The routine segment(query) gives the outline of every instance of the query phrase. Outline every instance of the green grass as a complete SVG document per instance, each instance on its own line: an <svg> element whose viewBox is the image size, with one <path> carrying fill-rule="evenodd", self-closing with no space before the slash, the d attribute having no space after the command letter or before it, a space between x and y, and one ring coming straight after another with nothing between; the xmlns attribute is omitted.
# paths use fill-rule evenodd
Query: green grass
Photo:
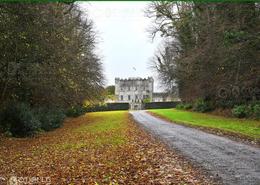
<svg viewBox="0 0 260 185"><path fill-rule="evenodd" d="M183 123L188 125L195 126L210 128L217 129L234 133L246 136L252 138L256 139L260 139L260 122L258 121L241 119L229 118L218 116L203 113L199 113L179 110L173 109L155 109L149 111L177 123Z"/></svg>
<svg viewBox="0 0 260 185"><path fill-rule="evenodd" d="M36 152L41 152L45 150L53 149L50 150L55 150L59 151L64 150L77 150L81 148L99 148L105 146L115 147L126 144L128 140L126 134L128 127L128 111L110 111L106 112L98 112L88 113L84 116L77 118L73 119L81 124L72 129L68 132L65 132L66 136L64 136L60 143L59 140L50 144L42 145Z"/></svg>
<svg viewBox="0 0 260 185"><path fill-rule="evenodd" d="M88 113L86 114L87 118L89 116L94 120L92 123L84 125L76 129L75 131L84 132L100 133L105 132L113 131L117 130L121 130L126 127L126 124L124 124L125 119L126 121L127 112L125 111L109 111L105 112L100 112Z"/></svg>
<svg viewBox="0 0 260 185"><path fill-rule="evenodd" d="M88 134L94 137L92 138L94 139L89 139L88 144L94 146L101 146L105 145L116 146L123 144L127 142L127 138L125 136L124 132L126 131L127 127L128 115L127 111L109 111L105 112L101 112L87 113L85 116L91 120L94 120L90 123L81 125L80 127L72 131L81 134ZM77 144L72 146L81 146L81 143ZM83 141L83 143L87 143L85 142Z"/></svg>

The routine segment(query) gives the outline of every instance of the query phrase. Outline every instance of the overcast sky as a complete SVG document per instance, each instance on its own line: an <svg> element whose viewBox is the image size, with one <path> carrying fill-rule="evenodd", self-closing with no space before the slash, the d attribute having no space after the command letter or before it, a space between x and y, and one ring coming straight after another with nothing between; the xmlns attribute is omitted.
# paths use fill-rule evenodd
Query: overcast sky
<svg viewBox="0 0 260 185"><path fill-rule="evenodd" d="M160 91L155 74L149 67L149 62L160 42L161 38L157 37L152 43L147 30L152 23L150 19L144 16L144 10L149 2L138 2L80 2L79 4L81 8L87 12L89 16L94 22L95 28L100 38L99 41L97 53L102 56L102 60L105 72L106 81L106 85L113 85L115 77L125 78L132 77L143 77L153 76L155 80L155 90Z"/></svg>

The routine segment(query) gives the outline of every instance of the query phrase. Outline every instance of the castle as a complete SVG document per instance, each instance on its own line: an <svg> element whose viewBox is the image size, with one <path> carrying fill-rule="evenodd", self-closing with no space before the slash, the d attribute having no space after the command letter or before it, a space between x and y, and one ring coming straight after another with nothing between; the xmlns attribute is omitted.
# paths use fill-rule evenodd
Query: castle
<svg viewBox="0 0 260 185"><path fill-rule="evenodd" d="M116 101L119 102L126 102L130 104L131 105L131 109L141 109L142 104L145 100L150 101L152 101L153 97L154 84L154 80L151 76L147 78L131 78L125 79L115 78L115 91Z"/></svg>
<svg viewBox="0 0 260 185"><path fill-rule="evenodd" d="M129 78L125 79L115 78L115 101L118 102L125 103L129 103L130 105L130 109L142 109L143 107L143 103L152 102L163 102L176 101L180 101L180 100L176 94L168 92L154 92L154 79L151 77L146 78L142 78L136 77L138 78Z"/></svg>

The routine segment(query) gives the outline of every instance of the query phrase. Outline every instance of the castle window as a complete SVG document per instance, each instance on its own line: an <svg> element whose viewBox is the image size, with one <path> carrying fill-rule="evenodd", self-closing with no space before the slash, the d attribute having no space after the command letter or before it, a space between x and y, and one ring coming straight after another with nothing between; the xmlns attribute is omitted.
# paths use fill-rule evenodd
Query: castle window
<svg viewBox="0 0 260 185"><path fill-rule="evenodd" d="M128 100L130 101L131 100L131 96L129 94L128 96Z"/></svg>
<svg viewBox="0 0 260 185"><path fill-rule="evenodd" d="M123 95L121 95L121 101L123 101Z"/></svg>
<svg viewBox="0 0 260 185"><path fill-rule="evenodd" d="M130 86L128 86L128 90L130 91Z"/></svg>

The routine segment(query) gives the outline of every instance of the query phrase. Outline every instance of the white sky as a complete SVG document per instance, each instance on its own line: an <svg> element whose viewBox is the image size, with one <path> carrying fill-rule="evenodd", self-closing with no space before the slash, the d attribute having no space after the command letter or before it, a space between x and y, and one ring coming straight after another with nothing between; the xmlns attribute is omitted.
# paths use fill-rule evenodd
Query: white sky
<svg viewBox="0 0 260 185"><path fill-rule="evenodd" d="M152 43L147 30L152 24L152 20L144 16L144 10L149 2L95 2L79 2L80 7L85 10L94 23L95 29L98 33L100 40L98 47L98 54L102 56L102 60L105 72L106 81L106 85L114 85L114 81L115 77L125 78L132 77L143 77L153 76L155 80L155 90L160 91L156 78L156 74L149 67L149 63L151 58L158 47L161 39L160 37L156 37Z"/></svg>

